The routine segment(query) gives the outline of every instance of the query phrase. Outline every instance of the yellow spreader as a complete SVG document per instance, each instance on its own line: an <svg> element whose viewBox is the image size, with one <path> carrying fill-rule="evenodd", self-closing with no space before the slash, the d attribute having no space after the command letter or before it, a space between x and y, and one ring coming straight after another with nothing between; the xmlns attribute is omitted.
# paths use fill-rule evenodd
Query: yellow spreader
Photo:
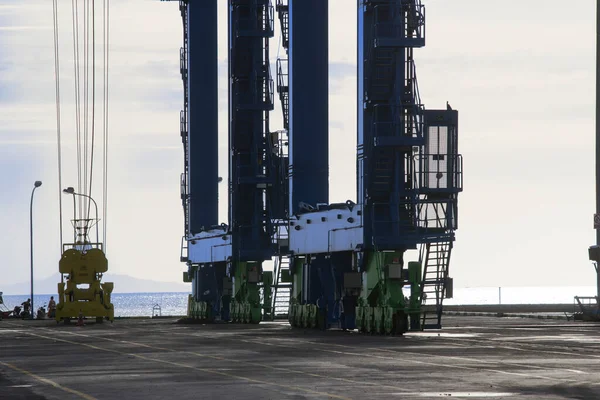
<svg viewBox="0 0 600 400"><path fill-rule="evenodd" d="M113 282L101 283L102 276L108 269L108 263L100 244L85 243L75 245L71 248L64 250L59 265L59 271L66 279L66 289L64 281L58 284L59 301L56 311L56 322L63 320L67 322L71 319L77 319L81 317L95 317L97 322L102 322L104 318L112 322L114 318L114 308L111 302L111 294L113 290Z"/></svg>

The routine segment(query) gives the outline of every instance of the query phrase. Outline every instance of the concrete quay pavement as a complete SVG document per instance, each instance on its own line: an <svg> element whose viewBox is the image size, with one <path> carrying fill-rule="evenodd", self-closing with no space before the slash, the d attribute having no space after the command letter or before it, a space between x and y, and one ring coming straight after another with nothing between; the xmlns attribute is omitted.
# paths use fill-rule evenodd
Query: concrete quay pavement
<svg viewBox="0 0 600 400"><path fill-rule="evenodd" d="M176 324L174 319L133 319L101 324L89 322L84 328L47 321L0 320L0 399L232 399L427 399L450 398L489 399L600 399L600 324L569 321L457 316L445 316L443 330L408 333L403 336L374 336L351 332L292 329L287 323L277 322L257 325L199 324Z"/></svg>

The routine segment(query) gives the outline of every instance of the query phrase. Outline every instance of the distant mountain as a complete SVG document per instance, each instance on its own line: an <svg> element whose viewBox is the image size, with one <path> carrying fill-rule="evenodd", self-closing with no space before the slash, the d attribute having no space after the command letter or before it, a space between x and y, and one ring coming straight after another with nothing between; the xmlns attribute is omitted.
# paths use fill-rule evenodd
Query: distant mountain
<svg viewBox="0 0 600 400"><path fill-rule="evenodd" d="M125 275L112 274L108 273L103 276L102 282L114 282L114 289L113 293L128 293L151 292L191 292L191 284L171 282L163 282L145 279L141 279ZM34 292L38 294L57 294L57 283L60 282L60 274L57 273L42 280L34 280ZM18 295L30 293L30 282L24 282L7 285L0 281L0 291L7 295Z"/></svg>

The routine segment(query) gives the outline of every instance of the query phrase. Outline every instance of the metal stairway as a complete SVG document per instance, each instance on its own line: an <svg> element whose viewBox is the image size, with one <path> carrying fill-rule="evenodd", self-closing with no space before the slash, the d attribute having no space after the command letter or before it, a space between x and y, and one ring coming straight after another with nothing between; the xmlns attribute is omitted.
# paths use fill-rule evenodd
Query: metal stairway
<svg viewBox="0 0 600 400"><path fill-rule="evenodd" d="M273 291L273 309L271 314L274 319L287 319L289 311L289 305L292 287L289 277L290 277L289 269L290 263L290 258L286 255L281 255L276 258L274 270L275 280Z"/></svg>
<svg viewBox="0 0 600 400"><path fill-rule="evenodd" d="M427 243L422 245L421 250L421 257L423 268L423 278L421 284L421 329L441 329L441 322L443 307L443 300L446 294L446 284L448 276L448 270L452 246L452 242L446 241L444 242Z"/></svg>
<svg viewBox="0 0 600 400"><path fill-rule="evenodd" d="M367 95L369 99L376 100L388 100L392 95L394 88L390 83L395 75L395 55L393 51L388 49L373 49L372 54L371 52L373 62L372 66L373 70L373 75L367 87Z"/></svg>
<svg viewBox="0 0 600 400"><path fill-rule="evenodd" d="M278 250L274 265L274 277L272 310L271 315L273 319L283 319L287 318L289 311L289 303L291 294L292 286L289 269L290 265L289 248L289 229L287 221L282 220L277 228L277 231L275 239Z"/></svg>
<svg viewBox="0 0 600 400"><path fill-rule="evenodd" d="M289 85L287 67L287 59L283 59L279 58L276 65L277 69L277 89L282 106L283 120L284 129L289 131Z"/></svg>
<svg viewBox="0 0 600 400"><path fill-rule="evenodd" d="M276 10L280 21L281 30L282 46L286 49L286 53L287 53L289 42L289 8L287 0L277 0L276 6Z"/></svg>
<svg viewBox="0 0 600 400"><path fill-rule="evenodd" d="M278 58L276 63L277 75L277 89L282 107L284 129L289 131L289 91L288 68L287 59L283 58ZM289 47L289 8L287 0L277 0L276 9L280 21L282 45L287 55Z"/></svg>
<svg viewBox="0 0 600 400"><path fill-rule="evenodd" d="M394 172L393 161L388 157L380 157L377 162L373 171L372 196L375 198L383 197L386 198L389 192L390 188L393 184Z"/></svg>
<svg viewBox="0 0 600 400"><path fill-rule="evenodd" d="M182 204L184 211L184 235L182 238L180 257L180 262L188 262L188 252L187 239L189 235L189 195L188 191L189 159L188 122L187 118L189 108L188 87L188 34L187 1L180 0L179 7L183 23L183 45L180 49L180 71L183 83L184 102L184 106L180 113L180 133L184 151L184 171L181 175L180 182L180 192Z"/></svg>

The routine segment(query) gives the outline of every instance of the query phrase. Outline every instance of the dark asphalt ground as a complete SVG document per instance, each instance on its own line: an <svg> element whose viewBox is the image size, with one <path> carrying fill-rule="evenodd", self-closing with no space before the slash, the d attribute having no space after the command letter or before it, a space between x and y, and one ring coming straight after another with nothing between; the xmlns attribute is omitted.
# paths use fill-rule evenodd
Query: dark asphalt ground
<svg viewBox="0 0 600 400"><path fill-rule="evenodd" d="M490 399L600 399L600 325L554 320L528 320L520 318L504 318L447 316L443 330L411 333L401 337L372 336L338 331L321 332L291 329L287 323L266 323L258 325L177 325L174 319L130 319L96 325L91 323L83 327L59 325L52 321L0 321L0 399L251 399L426 399L449 398Z"/></svg>

